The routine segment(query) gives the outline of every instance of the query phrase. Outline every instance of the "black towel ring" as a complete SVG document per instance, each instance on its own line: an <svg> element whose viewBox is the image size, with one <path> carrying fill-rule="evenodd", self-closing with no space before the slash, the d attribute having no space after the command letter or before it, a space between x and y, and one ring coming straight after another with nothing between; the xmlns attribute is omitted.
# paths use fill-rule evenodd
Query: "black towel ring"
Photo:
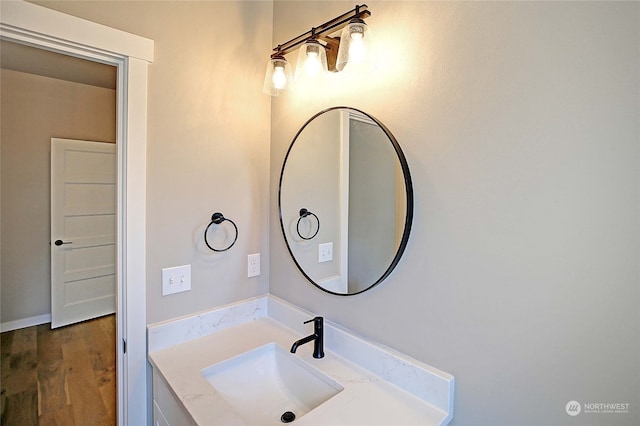
<svg viewBox="0 0 640 426"><path fill-rule="evenodd" d="M302 239L307 240L313 239L318 233L319 232L320 224L318 217L313 213L309 211L305 208L301 208L299 212L299 216L300 216L297 222L297 226L296 229L298 234ZM299 227L300 227L300 223L302 219L307 217L310 216L314 216L317 222L317 228L314 234L309 237L304 237L306 236L301 235Z"/></svg>
<svg viewBox="0 0 640 426"><path fill-rule="evenodd" d="M225 218L223 214L219 212L217 212L212 215L211 220L204 232L204 237L205 243L210 250L217 252L223 252L228 250L234 245L237 240L238 236L238 229L236 225L231 219ZM228 247L221 249L217 249L212 247L209 243L207 239L207 233L212 224L220 224L225 221L230 222L233 226L235 230L235 237L232 243Z"/></svg>

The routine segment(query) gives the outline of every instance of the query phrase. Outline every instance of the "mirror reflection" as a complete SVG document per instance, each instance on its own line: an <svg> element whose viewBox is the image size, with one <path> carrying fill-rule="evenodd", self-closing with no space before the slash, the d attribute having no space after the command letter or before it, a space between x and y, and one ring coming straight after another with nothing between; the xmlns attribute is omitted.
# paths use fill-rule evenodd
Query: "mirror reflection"
<svg viewBox="0 0 640 426"><path fill-rule="evenodd" d="M281 225L286 244L294 262L309 281L327 292L342 295L358 294L382 282L397 264L407 243L412 221L413 197L410 174L403 153L393 135L374 117L353 108L338 107L322 111L310 119L297 134L286 156L280 178L279 204Z"/></svg>

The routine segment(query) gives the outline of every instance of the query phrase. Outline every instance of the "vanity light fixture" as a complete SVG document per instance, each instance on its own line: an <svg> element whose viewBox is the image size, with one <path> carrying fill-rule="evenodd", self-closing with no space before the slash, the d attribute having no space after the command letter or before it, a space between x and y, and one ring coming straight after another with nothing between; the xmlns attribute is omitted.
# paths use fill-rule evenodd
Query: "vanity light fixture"
<svg viewBox="0 0 640 426"><path fill-rule="evenodd" d="M371 32L364 20L372 15L367 5L356 5L353 9L306 32L286 42L275 47L268 63L263 88L263 93L274 96L293 90L290 65L284 56L300 48L295 74L295 81L300 84L304 81L317 81L324 78L328 71L336 72L368 62L370 57ZM338 38L329 35L342 30Z"/></svg>

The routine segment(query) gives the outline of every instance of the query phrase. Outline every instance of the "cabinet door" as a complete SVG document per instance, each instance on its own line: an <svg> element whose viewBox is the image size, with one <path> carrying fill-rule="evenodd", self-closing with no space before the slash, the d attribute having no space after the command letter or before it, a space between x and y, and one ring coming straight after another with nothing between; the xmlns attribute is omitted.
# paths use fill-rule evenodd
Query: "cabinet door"
<svg viewBox="0 0 640 426"><path fill-rule="evenodd" d="M162 412L158 406L155 400L154 399L153 414L153 425L156 426L170 426L168 422L164 416Z"/></svg>
<svg viewBox="0 0 640 426"><path fill-rule="evenodd" d="M175 398L168 384L157 370L153 368L153 388L154 410L154 426L197 426L185 408L179 400ZM156 406L159 413L163 416L158 416L159 424L155 418Z"/></svg>

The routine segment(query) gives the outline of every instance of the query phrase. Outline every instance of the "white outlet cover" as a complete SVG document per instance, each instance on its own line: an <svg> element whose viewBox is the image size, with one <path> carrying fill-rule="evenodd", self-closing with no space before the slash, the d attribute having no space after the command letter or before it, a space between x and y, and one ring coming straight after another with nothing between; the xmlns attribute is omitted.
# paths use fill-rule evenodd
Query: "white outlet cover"
<svg viewBox="0 0 640 426"><path fill-rule="evenodd" d="M250 277L260 276L260 253L256 253L254 254L249 254L247 264L247 275L250 279Z"/></svg>
<svg viewBox="0 0 640 426"><path fill-rule="evenodd" d="M175 267L167 268L162 268L162 294L163 296L191 290L191 265L184 265Z"/></svg>

